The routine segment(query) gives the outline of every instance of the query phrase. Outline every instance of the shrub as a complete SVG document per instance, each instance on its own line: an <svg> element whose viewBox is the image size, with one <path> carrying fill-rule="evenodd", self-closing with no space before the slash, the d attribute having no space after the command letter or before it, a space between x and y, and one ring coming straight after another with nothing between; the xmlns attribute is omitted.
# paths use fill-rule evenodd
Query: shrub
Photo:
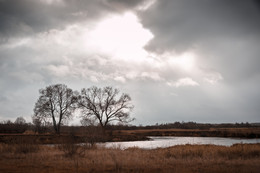
<svg viewBox="0 0 260 173"><path fill-rule="evenodd" d="M63 140L62 144L60 144L58 145L58 149L63 152L65 157L74 157L76 155L80 156L84 156L85 155L85 151L86 147L83 145L81 146L80 144L76 144L75 141L76 141L76 137L73 131L72 133Z"/></svg>

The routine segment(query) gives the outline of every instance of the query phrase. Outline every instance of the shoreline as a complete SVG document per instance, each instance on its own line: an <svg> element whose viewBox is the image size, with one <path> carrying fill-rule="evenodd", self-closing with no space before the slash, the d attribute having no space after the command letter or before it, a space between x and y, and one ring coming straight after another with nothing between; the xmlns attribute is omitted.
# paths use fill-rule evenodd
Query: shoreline
<svg viewBox="0 0 260 173"><path fill-rule="evenodd" d="M68 133L61 133L60 135L54 134L37 134L33 133L29 134L0 134L0 143L13 143L24 142L42 144L60 144L65 142L69 140L73 140L75 144L76 143L91 142L89 143L102 142L112 142L135 141L142 141L149 140L149 136L160 137L212 137L234 138L245 139L260 139L260 128L233 128L213 129L213 128L208 130L190 129L161 129L127 130L108 130L105 134L99 133L95 131L88 132Z"/></svg>

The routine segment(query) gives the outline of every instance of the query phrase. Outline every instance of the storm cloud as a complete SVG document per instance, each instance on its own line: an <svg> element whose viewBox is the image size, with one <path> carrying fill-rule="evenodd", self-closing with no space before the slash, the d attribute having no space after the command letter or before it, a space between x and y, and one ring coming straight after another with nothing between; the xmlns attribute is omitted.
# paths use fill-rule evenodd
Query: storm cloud
<svg viewBox="0 0 260 173"><path fill-rule="evenodd" d="M101 86L111 85L132 96L135 108L131 115L137 119L133 124L148 124L181 121L213 122L253 122L260 121L259 111L260 93L258 89L260 82L259 58L260 42L260 1L254 0L191 0L151 0L135 1L105 0L89 1L77 0L73 1L65 0L0 0L0 101L1 105L0 114L0 120L13 119L23 115L28 121L33 113L33 106L37 99L39 89L55 83L63 83L76 90L94 85Z"/></svg>

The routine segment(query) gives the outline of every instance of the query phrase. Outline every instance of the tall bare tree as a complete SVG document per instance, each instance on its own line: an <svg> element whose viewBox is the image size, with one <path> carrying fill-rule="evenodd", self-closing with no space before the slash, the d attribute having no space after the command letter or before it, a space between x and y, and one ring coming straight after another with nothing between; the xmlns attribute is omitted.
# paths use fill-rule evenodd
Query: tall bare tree
<svg viewBox="0 0 260 173"><path fill-rule="evenodd" d="M119 92L119 90L118 89L114 89L110 87L99 88L95 86L92 87L87 89L82 89L81 94L78 99L78 104L79 106L82 110L83 116L83 120L89 120L89 119L97 121L103 129L111 122L114 121L122 122L123 123L127 123L134 120L134 119L130 117L130 113L134 106L131 102L131 97L127 94L123 93L120 97L118 96Z"/></svg>
<svg viewBox="0 0 260 173"><path fill-rule="evenodd" d="M35 105L34 112L34 117L44 121L51 119L55 132L59 134L60 132L60 127L62 123L70 117L76 108L77 98L75 92L74 92L64 84L57 84L55 85L51 85L47 87L44 89L40 89L39 94L40 92L40 96Z"/></svg>
<svg viewBox="0 0 260 173"><path fill-rule="evenodd" d="M22 117L17 117L14 123L17 124L23 125L26 124L26 120Z"/></svg>

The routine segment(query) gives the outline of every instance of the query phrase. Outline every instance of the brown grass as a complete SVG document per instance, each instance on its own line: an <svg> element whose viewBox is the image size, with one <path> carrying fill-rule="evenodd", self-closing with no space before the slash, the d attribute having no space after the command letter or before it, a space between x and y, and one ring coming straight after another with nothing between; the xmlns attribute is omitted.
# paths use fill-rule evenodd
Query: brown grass
<svg viewBox="0 0 260 173"><path fill-rule="evenodd" d="M178 146L162 149L145 150L136 148L131 148L126 150L98 148L87 149L84 154L77 154L70 157L64 155L64 152L58 149L58 147L46 146L40 146L38 151L24 153L22 152L15 152L15 150L6 150L9 146L5 144L0 144L0 172L38 172L42 173L46 172L55 172L59 173L66 172L214 172L259 172L260 168L260 144L240 144L229 147L209 145L186 145ZM17 147L19 145L13 145L13 147Z"/></svg>
<svg viewBox="0 0 260 173"><path fill-rule="evenodd" d="M260 129L259 127L257 128L212 128L203 130L199 129L152 129L132 130L115 130L112 135L117 135L126 136L130 135L141 136L192 136L197 137L195 136L206 137L230 137L251 138L259 138L260 136Z"/></svg>

